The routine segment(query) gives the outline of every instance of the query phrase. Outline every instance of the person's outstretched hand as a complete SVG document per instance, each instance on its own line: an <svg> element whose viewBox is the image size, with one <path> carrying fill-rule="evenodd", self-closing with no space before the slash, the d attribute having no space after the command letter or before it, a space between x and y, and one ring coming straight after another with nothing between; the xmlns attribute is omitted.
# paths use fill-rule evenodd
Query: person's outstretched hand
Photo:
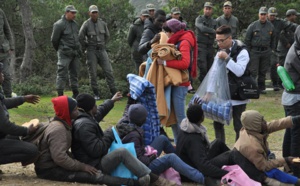
<svg viewBox="0 0 300 186"><path fill-rule="evenodd" d="M119 92L116 92L116 93L112 98L111 100L115 102L120 100L123 96L122 96L121 92L117 91Z"/></svg>
<svg viewBox="0 0 300 186"><path fill-rule="evenodd" d="M26 95L25 97L24 95L25 102L33 104L39 103L40 99L40 96L36 95Z"/></svg>

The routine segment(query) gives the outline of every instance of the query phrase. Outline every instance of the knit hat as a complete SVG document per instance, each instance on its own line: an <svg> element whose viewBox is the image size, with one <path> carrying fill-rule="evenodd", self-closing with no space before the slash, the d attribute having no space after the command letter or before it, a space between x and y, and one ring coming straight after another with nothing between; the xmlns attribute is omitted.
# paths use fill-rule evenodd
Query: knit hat
<svg viewBox="0 0 300 186"><path fill-rule="evenodd" d="M178 20L173 18L173 19L168 20L166 23L167 25L173 33L175 33L181 30L186 28L186 24L182 22L181 22Z"/></svg>
<svg viewBox="0 0 300 186"><path fill-rule="evenodd" d="M261 126L264 120L264 118L258 111L254 110L246 110L248 111L244 111L241 116L241 122L243 126L246 130L258 132L260 133L261 131Z"/></svg>
<svg viewBox="0 0 300 186"><path fill-rule="evenodd" d="M187 117L190 122L195 124L199 122L202 118L203 120L203 113L202 106L200 105L191 105L187 110Z"/></svg>
<svg viewBox="0 0 300 186"><path fill-rule="evenodd" d="M79 94L76 98L77 102L77 106L80 108L84 109L86 112L90 112L88 111L92 110L95 105L96 101L93 96L89 95L91 94L81 93L83 94Z"/></svg>
<svg viewBox="0 0 300 186"><path fill-rule="evenodd" d="M139 126L141 126L145 123L148 113L146 109L143 105L139 104L133 104L132 106L131 104L128 110L128 112L129 122L135 124Z"/></svg>
<svg viewBox="0 0 300 186"><path fill-rule="evenodd" d="M77 107L77 103L75 99L68 97L69 112L70 114L71 116L71 114L76 107Z"/></svg>

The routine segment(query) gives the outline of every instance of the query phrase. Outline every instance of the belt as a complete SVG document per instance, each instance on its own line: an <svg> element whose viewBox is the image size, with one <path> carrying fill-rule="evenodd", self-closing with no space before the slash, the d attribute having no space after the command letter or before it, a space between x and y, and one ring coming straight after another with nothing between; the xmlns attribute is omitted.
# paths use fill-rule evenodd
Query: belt
<svg viewBox="0 0 300 186"><path fill-rule="evenodd" d="M252 47L252 49L254 49L256 51L265 51L269 49L269 47Z"/></svg>

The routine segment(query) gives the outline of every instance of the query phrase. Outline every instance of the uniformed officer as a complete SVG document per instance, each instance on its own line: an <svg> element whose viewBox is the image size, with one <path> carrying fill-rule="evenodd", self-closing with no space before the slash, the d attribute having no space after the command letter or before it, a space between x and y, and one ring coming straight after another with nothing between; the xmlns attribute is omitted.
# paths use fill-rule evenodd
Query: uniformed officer
<svg viewBox="0 0 300 186"><path fill-rule="evenodd" d="M278 43L279 36L281 32L281 31L285 30L286 31L291 30L293 33L298 25L293 23L289 21L283 20L276 17L278 15L277 10L275 7L270 7L268 10L268 21L269 21L273 24L275 31L274 29L275 39L276 37L275 44L275 49L276 50L272 51L271 60L271 66L270 73L274 91L279 91L280 89L280 83L279 79L280 80L277 73L277 63L278 65L277 56L277 51L276 51Z"/></svg>
<svg viewBox="0 0 300 186"><path fill-rule="evenodd" d="M253 22L248 26L246 34L245 43L250 51L250 70L252 75L255 79L257 78L258 87L261 94L266 94L265 85L266 73L270 65L270 56L272 52L275 48L275 39L274 28L272 24L267 19L267 11L268 11L266 7L261 7L259 10L259 20Z"/></svg>
<svg viewBox="0 0 300 186"><path fill-rule="evenodd" d="M2 86L5 97L11 97L12 94L11 79L12 81L10 69L9 54L13 52L15 47L13 42L13 38L10 26L8 22L5 14L1 8L0 11L0 62L3 63L3 70L4 80L2 84Z"/></svg>
<svg viewBox="0 0 300 186"><path fill-rule="evenodd" d="M238 18L233 15L232 14L233 9L232 8L232 3L230 1L226 1L223 6L223 12L224 14L216 19L217 23L217 27L219 27L223 25L227 25L231 27L232 35L232 39L237 39L238 35L239 27L239 23Z"/></svg>
<svg viewBox="0 0 300 186"><path fill-rule="evenodd" d="M86 49L87 59L86 63L87 65L90 79L90 83L96 100L99 100L100 98L97 80L97 64L99 64L103 70L104 74L106 78L106 82L109 88L112 95L114 95L117 91L115 87L114 77L113 74L113 70L106 51L106 44L110 36L109 31L105 22L101 19L100 19L98 14L99 12L97 5L91 5L89 8L89 14L90 18L83 23L80 29L79 34L79 39L81 44L84 52Z"/></svg>
<svg viewBox="0 0 300 186"><path fill-rule="evenodd" d="M289 49L294 42L294 31L293 31L290 29L286 30L282 30L280 34L277 47L278 55L278 63L283 66L284 66L284 64L285 58ZM286 11L286 16L285 20L288 21L295 23L297 18L300 14L294 9L290 9Z"/></svg>
<svg viewBox="0 0 300 186"><path fill-rule="evenodd" d="M144 23L145 19L149 18L149 13L147 9L142 9L141 12L140 16L134 20L129 29L127 40L129 45L132 49L132 58L135 64L136 69L136 73L138 74L140 65L143 61L143 55L141 55L138 51L139 44L144 30Z"/></svg>
<svg viewBox="0 0 300 186"><path fill-rule="evenodd" d="M76 98L79 93L78 88L78 76L80 65L80 59L79 59L82 54L78 36L79 27L75 20L76 15L77 11L73 5L68 5L65 9L65 13L60 20L54 23L53 28L51 39L52 44L54 48L57 52L58 57L56 87L58 95L59 96L63 95L64 89L69 76L70 80L70 84L73 94L73 98Z"/></svg>
<svg viewBox="0 0 300 186"><path fill-rule="evenodd" d="M210 2L205 2L204 7L204 15L200 15L195 19L196 32L198 47L198 59L197 64L200 72L199 77L200 82L202 82L213 62L214 54L214 50L213 46L214 42L216 36L215 31L217 23L216 22L212 17L213 11L213 4Z"/></svg>
<svg viewBox="0 0 300 186"><path fill-rule="evenodd" d="M154 18L155 10L156 10L154 4L148 4L147 3L146 8L148 11L151 18Z"/></svg>

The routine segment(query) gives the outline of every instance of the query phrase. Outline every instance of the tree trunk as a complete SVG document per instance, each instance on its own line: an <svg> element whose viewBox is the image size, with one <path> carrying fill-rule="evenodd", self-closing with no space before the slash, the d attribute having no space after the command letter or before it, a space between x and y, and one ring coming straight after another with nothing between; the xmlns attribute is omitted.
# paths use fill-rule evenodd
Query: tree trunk
<svg viewBox="0 0 300 186"><path fill-rule="evenodd" d="M27 77L31 76L32 68L32 63L34 56L34 52L36 45L33 34L32 19L32 11L30 5L30 0L18 0L18 5L19 3L22 19L22 24L24 33L25 41L25 49L23 58L22 63L20 69L20 81L21 83L25 81Z"/></svg>

